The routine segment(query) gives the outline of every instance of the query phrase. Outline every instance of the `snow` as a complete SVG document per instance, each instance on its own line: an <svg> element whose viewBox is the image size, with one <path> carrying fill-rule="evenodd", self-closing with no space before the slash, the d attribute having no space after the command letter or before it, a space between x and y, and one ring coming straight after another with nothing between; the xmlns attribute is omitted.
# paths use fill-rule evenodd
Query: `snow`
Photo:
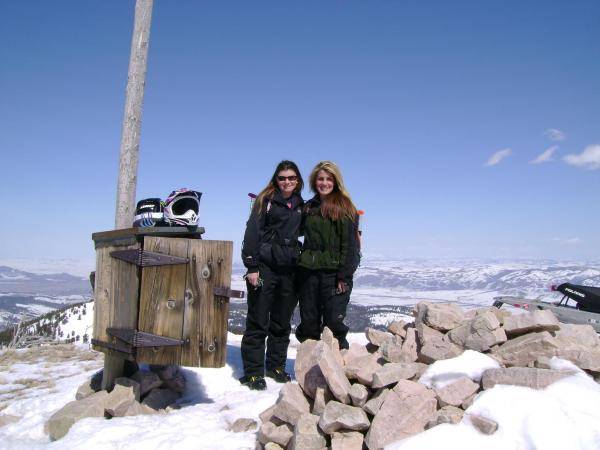
<svg viewBox="0 0 600 450"><path fill-rule="evenodd" d="M0 415L18 416L18 421L0 427L0 447L7 450L66 449L218 449L255 449L256 430L240 433L229 432L229 426L238 418L250 418L259 421L258 415L276 401L281 385L267 378L267 391L250 391L236 380L243 375L240 352L241 336L228 333L226 366L220 369L183 367L187 383L186 391L178 403L180 408L171 410L165 414L110 419L90 418L77 422L65 437L52 443L44 430L44 424L52 414L74 398L77 388L102 367L102 355L90 350L88 344L64 345L14 351L0 351ZM511 449L528 450L588 450L600 448L600 385L570 362L554 358L550 362L553 368L571 370L576 373L542 390L500 385L479 394L465 414L478 414L497 422L500 428L488 437L476 430L467 418L457 425L442 424L416 436L389 445L387 449L501 450ZM461 356L432 364L418 381L430 387L442 387L464 375L477 382L486 369L499 367L498 363L487 355L467 350ZM93 304L88 302L85 315L81 305L66 311L67 323L60 326L65 335L91 335ZM292 335L286 368L291 374L299 344ZM349 334L349 341L365 345L367 340L364 334Z"/></svg>
<svg viewBox="0 0 600 450"><path fill-rule="evenodd" d="M498 423L498 430L488 437L476 431L467 419L456 425L443 424L425 432L386 447L387 450L410 450L434 448L469 450L489 449L550 450L558 449L563 450L597 450L600 446L600 386L593 379L570 363L554 358L554 368L569 368L578 372L574 375L563 379L542 390L535 390L523 387L497 385L492 389L481 392L464 415L475 414L491 419Z"/></svg>
<svg viewBox="0 0 600 450"><path fill-rule="evenodd" d="M463 377L467 377L476 382L480 382L483 372L486 370L500 367L500 364L492 358L484 354L470 350L466 350L460 356L449 359L437 361L430 365L419 379L419 382L430 388L441 388Z"/></svg>

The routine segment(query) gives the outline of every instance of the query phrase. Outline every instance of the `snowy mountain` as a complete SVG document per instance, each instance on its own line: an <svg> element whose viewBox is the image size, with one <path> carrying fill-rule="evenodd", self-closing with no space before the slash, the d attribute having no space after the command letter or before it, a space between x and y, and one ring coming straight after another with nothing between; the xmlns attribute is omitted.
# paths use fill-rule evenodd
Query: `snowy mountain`
<svg viewBox="0 0 600 450"><path fill-rule="evenodd" d="M240 355L241 336L228 333L226 366L218 368L185 367L186 389L176 408L169 409L167 413L106 419L102 417L88 418L78 421L61 440L51 442L43 426L55 412L74 399L78 387L103 366L103 356L89 349L89 344L54 345L18 350L0 350L0 440L3 448L16 450L121 448L136 449L198 449L251 450L255 448L257 427L260 422L258 415L276 402L282 385L267 378L267 391L251 391L236 381L243 373ZM575 370L575 374L560 381L543 390L534 390L517 386L496 386L477 397L466 413L488 417L498 423L498 430L492 435L481 434L467 420L456 425L444 424L391 445L390 449L411 450L443 448L447 450L490 449L552 450L557 449L589 450L598 448L600 414L597 406L600 399L600 387L593 379L566 361L556 360L553 367ZM91 304L87 304L85 315L79 306L60 313L63 335L90 333ZM438 380L446 380L464 373L481 377L482 368L457 357L451 364L431 371ZM292 337L286 368L292 374L299 343ZM234 432L231 425L238 419L252 419L257 423L247 431ZM349 341L364 345L367 341L363 333L349 335Z"/></svg>

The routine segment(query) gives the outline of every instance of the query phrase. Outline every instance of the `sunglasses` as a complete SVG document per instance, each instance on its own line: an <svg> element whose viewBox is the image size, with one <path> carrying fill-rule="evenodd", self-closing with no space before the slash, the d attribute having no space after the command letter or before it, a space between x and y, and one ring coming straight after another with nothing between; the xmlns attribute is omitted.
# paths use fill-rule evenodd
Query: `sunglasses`
<svg viewBox="0 0 600 450"><path fill-rule="evenodd" d="M288 180L288 181L293 182L298 180L298 176L294 175L290 176L277 176L277 180L281 182Z"/></svg>

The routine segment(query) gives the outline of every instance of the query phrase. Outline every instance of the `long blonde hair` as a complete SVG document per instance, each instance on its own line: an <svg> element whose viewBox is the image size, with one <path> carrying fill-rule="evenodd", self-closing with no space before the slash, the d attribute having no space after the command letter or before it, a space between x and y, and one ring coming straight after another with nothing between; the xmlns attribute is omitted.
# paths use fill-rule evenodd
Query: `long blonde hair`
<svg viewBox="0 0 600 450"><path fill-rule="evenodd" d="M274 194L278 190L277 177L280 172L287 170L291 170L295 172L298 178L296 187L293 192L298 194L302 191L304 184L301 174L297 166L294 162L287 160L282 160L277 166L268 184L259 194L255 202L254 207L259 214L261 212L265 199L272 199Z"/></svg>
<svg viewBox="0 0 600 450"><path fill-rule="evenodd" d="M332 193L322 200L321 207L321 213L323 217L335 220L340 220L344 218L354 220L357 214L357 210L351 199L349 194L345 187L342 175L340 169L334 162L328 161L321 161L315 166L310 175L309 181L311 190L315 193L318 193L316 186L316 182L319 171L323 170L332 176L334 180L334 187Z"/></svg>

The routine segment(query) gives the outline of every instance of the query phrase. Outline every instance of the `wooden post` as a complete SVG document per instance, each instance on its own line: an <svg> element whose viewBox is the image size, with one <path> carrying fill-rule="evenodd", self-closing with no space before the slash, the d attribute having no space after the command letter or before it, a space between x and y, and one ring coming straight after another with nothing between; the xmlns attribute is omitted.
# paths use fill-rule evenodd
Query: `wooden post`
<svg viewBox="0 0 600 450"><path fill-rule="evenodd" d="M135 210L138 158L141 129L141 121L148 51L153 0L136 0L134 26L132 41L126 93L125 109L123 119L120 152L120 166L117 191L115 229L123 229L132 226Z"/></svg>
<svg viewBox="0 0 600 450"><path fill-rule="evenodd" d="M135 211L138 157L141 128L142 109L149 42L153 0L136 0L133 36L132 37L125 106L122 127L122 133L120 151L120 161L116 203L115 229L127 228L132 225ZM105 355L102 389L110 389L114 384L114 380L123 374L124 360L116 356Z"/></svg>

